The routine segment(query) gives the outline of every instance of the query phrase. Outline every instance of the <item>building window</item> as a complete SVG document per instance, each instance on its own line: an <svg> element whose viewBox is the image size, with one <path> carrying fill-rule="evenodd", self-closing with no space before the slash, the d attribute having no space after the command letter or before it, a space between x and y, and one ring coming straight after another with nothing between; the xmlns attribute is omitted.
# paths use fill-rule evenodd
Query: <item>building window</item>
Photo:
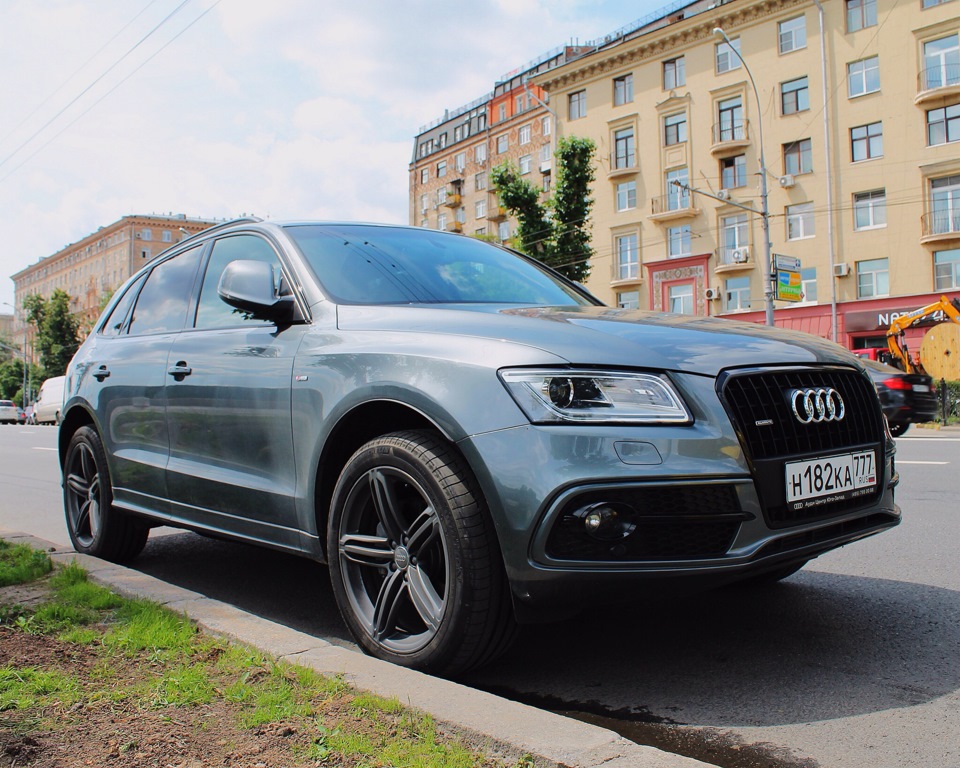
<svg viewBox="0 0 960 768"><path fill-rule="evenodd" d="M782 83L781 86L781 109L783 115L793 114L799 112L809 110L809 99L808 78L805 76L800 78Z"/></svg>
<svg viewBox="0 0 960 768"><path fill-rule="evenodd" d="M853 194L853 201L855 231L886 227L885 200L885 189Z"/></svg>
<svg viewBox="0 0 960 768"><path fill-rule="evenodd" d="M487 185L486 180L486 172L480 172L474 175L474 183L476 191L481 191L485 189Z"/></svg>
<svg viewBox="0 0 960 768"><path fill-rule="evenodd" d="M448 133L444 132L439 135L438 140L438 148L441 149L445 148L447 143L447 134Z"/></svg>
<svg viewBox="0 0 960 768"><path fill-rule="evenodd" d="M960 84L960 35L953 34L948 36L924 43L923 50L924 57L922 74L923 90L955 85Z"/></svg>
<svg viewBox="0 0 960 768"><path fill-rule="evenodd" d="M616 203L618 212L634 209L636 208L636 181L629 181L616 185Z"/></svg>
<svg viewBox="0 0 960 768"><path fill-rule="evenodd" d="M148 228L145 228L141 230L140 236L142 240L148 241L152 241L152 230Z"/></svg>
<svg viewBox="0 0 960 768"><path fill-rule="evenodd" d="M480 199L475 202L475 219L481 219L485 218L486 214L486 199Z"/></svg>
<svg viewBox="0 0 960 768"><path fill-rule="evenodd" d="M806 47L806 35L805 16L799 16L779 23L779 52L783 54L802 49Z"/></svg>
<svg viewBox="0 0 960 768"><path fill-rule="evenodd" d="M742 213L722 217L720 227L720 241L721 245L720 264L734 264L733 251L746 247L748 243L748 214Z"/></svg>
<svg viewBox="0 0 960 768"><path fill-rule="evenodd" d="M684 225L667 229L668 258L679 258L691 255L691 229L690 225Z"/></svg>
<svg viewBox="0 0 960 768"><path fill-rule="evenodd" d="M546 137L551 135L552 129L552 123L551 118L549 116L541 118L541 132L542 136Z"/></svg>
<svg viewBox="0 0 960 768"><path fill-rule="evenodd" d="M634 129L631 127L618 130L614 132L614 159L613 167L618 169L625 168L633 168L636 164L635 144Z"/></svg>
<svg viewBox="0 0 960 768"><path fill-rule="evenodd" d="M570 120L580 119L586 116L586 91L582 90L569 94L568 99L568 115Z"/></svg>
<svg viewBox="0 0 960 768"><path fill-rule="evenodd" d="M437 196L437 205L443 205L447 200L448 195L446 186L438 188L436 192Z"/></svg>
<svg viewBox="0 0 960 768"><path fill-rule="evenodd" d="M856 262L857 284L858 298L871 298L889 295L888 258L880 258Z"/></svg>
<svg viewBox="0 0 960 768"><path fill-rule="evenodd" d="M668 210L681 210L689 208L690 204L688 184L688 169L685 167L676 169L667 172L666 177L667 196ZM683 186L677 186L678 183Z"/></svg>
<svg viewBox="0 0 960 768"><path fill-rule="evenodd" d="M447 216L444 212L438 215L437 224L437 230L446 230L447 222Z"/></svg>
<svg viewBox="0 0 960 768"><path fill-rule="evenodd" d="M421 168L420 178L421 184L426 184L429 180L429 168Z"/></svg>
<svg viewBox="0 0 960 768"><path fill-rule="evenodd" d="M876 0L846 0L846 16L847 32L854 32L864 28L875 26L877 25L877 5Z"/></svg>
<svg viewBox="0 0 960 768"><path fill-rule="evenodd" d="M540 159L541 163L545 163L550 161L552 157L551 145L549 143L542 146L540 152Z"/></svg>
<svg viewBox="0 0 960 768"><path fill-rule="evenodd" d="M464 170L466 162L466 152L456 153L454 160L455 167L458 172L462 172Z"/></svg>
<svg viewBox="0 0 960 768"><path fill-rule="evenodd" d="M475 162L479 164L485 163L487 156L487 145L484 143L476 146L474 152L475 158Z"/></svg>
<svg viewBox="0 0 960 768"><path fill-rule="evenodd" d="M740 59L738 55L740 51L740 38L734 38L729 45L726 41L717 44L715 47L715 56L716 72L719 74L738 69L741 65Z"/></svg>
<svg viewBox="0 0 960 768"><path fill-rule="evenodd" d="M876 158L883 156L882 123L878 122L867 125L851 128L851 154L853 162Z"/></svg>
<svg viewBox="0 0 960 768"><path fill-rule="evenodd" d="M932 223L931 234L960 233L960 175L931 180L931 201Z"/></svg>
<svg viewBox="0 0 960 768"><path fill-rule="evenodd" d="M815 267L801 268L801 289L803 297L803 301L813 303L817 302L817 292L816 271Z"/></svg>
<svg viewBox="0 0 960 768"><path fill-rule="evenodd" d="M485 237L487 234L487 230L486 225L482 227L475 228L474 235L478 237Z"/></svg>
<svg viewBox="0 0 960 768"><path fill-rule="evenodd" d="M504 221L499 223L498 228L498 238L501 242L505 242L510 239L510 225L508 221Z"/></svg>
<svg viewBox="0 0 960 768"><path fill-rule="evenodd" d="M746 178L745 155L741 154L730 158L725 158L720 161L721 181L721 189L731 189L746 186Z"/></svg>
<svg viewBox="0 0 960 768"><path fill-rule="evenodd" d="M524 155L519 158L519 167L521 175L525 175L531 173L531 167L532 155Z"/></svg>
<svg viewBox="0 0 960 768"><path fill-rule="evenodd" d="M736 277L725 280L724 301L724 310L728 312L745 310L750 309L750 281L749 277Z"/></svg>
<svg viewBox="0 0 960 768"><path fill-rule="evenodd" d="M505 102L498 105L498 122L506 121L507 115L507 107Z"/></svg>
<svg viewBox="0 0 960 768"><path fill-rule="evenodd" d="M519 144L522 145L530 143L531 139L531 125L528 124L520 127L519 132Z"/></svg>
<svg viewBox="0 0 960 768"><path fill-rule="evenodd" d="M420 213L426 213L429 207L428 200L428 194L421 194L420 199Z"/></svg>
<svg viewBox="0 0 960 768"><path fill-rule="evenodd" d="M743 140L745 136L742 103L742 98L738 96L733 98L723 100L718 103L718 126L716 140L720 142Z"/></svg>
<svg viewBox="0 0 960 768"><path fill-rule="evenodd" d="M940 291L952 290L960 288L960 248L934 252L935 290Z"/></svg>
<svg viewBox="0 0 960 768"><path fill-rule="evenodd" d="M869 58L847 64L848 96L852 98L866 94L876 92L880 90L879 60L877 56Z"/></svg>
<svg viewBox="0 0 960 768"><path fill-rule="evenodd" d="M615 237L616 265L616 280L636 279L639 274L638 238L636 234Z"/></svg>
<svg viewBox="0 0 960 768"><path fill-rule="evenodd" d="M639 301L640 295L638 290L631 290L633 291L619 292L617 294L617 306L622 309L639 309Z"/></svg>
<svg viewBox="0 0 960 768"><path fill-rule="evenodd" d="M519 114L524 111L524 106L523 95L515 95L515 105L514 114Z"/></svg>
<svg viewBox="0 0 960 768"><path fill-rule="evenodd" d="M785 174L797 175L812 172L812 143L810 139L803 139L793 143L783 145L783 165Z"/></svg>
<svg viewBox="0 0 960 768"><path fill-rule="evenodd" d="M508 140L508 136L505 134L497 137L497 154L503 154L507 152L509 147Z"/></svg>
<svg viewBox="0 0 960 768"><path fill-rule="evenodd" d="M682 143L687 141L687 122L686 113L682 112L664 117L664 144L668 146Z"/></svg>
<svg viewBox="0 0 960 768"><path fill-rule="evenodd" d="M436 166L436 172L437 178L441 178L445 177L446 173L446 168L447 166L446 161L439 161Z"/></svg>
<svg viewBox="0 0 960 768"><path fill-rule="evenodd" d="M960 140L960 103L937 109L927 111L927 138L929 146L953 142Z"/></svg>
<svg viewBox="0 0 960 768"><path fill-rule="evenodd" d="M685 58L682 56L676 58L664 61L662 67L662 73L663 89L668 91L680 87L685 86Z"/></svg>
<svg viewBox="0 0 960 768"><path fill-rule="evenodd" d="M946 3L952 0L922 0L922 7L925 9Z"/></svg>
<svg viewBox="0 0 960 768"><path fill-rule="evenodd" d="M613 79L614 92L614 106L620 106L634 101L633 82L633 74L628 74L624 76Z"/></svg>
<svg viewBox="0 0 960 768"><path fill-rule="evenodd" d="M694 315L694 298L693 291L694 287L692 283L686 283L669 286L667 292L667 311L678 314Z"/></svg>
<svg viewBox="0 0 960 768"><path fill-rule="evenodd" d="M797 240L815 237L814 207L812 202L792 205L786 207L786 240Z"/></svg>
<svg viewBox="0 0 960 768"><path fill-rule="evenodd" d="M152 252L150 248L145 248L141 250L141 258L145 261L149 260L152 256Z"/></svg>

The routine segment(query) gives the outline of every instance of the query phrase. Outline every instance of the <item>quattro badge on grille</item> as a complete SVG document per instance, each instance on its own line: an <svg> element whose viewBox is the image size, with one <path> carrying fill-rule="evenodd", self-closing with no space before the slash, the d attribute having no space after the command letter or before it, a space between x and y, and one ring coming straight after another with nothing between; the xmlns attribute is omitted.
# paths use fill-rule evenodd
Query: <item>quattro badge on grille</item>
<svg viewBox="0 0 960 768"><path fill-rule="evenodd" d="M795 418L802 424L834 422L842 421L845 415L845 404L839 392L831 387L822 388L792 389L788 395L788 400Z"/></svg>

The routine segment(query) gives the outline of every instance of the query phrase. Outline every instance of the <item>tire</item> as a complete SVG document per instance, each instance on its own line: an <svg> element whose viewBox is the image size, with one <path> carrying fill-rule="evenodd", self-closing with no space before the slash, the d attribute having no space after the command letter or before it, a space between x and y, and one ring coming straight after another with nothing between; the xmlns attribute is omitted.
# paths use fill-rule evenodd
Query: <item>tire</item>
<svg viewBox="0 0 960 768"><path fill-rule="evenodd" d="M889 428L891 433L894 437L898 437L902 435L906 432L910 425L909 423L890 423Z"/></svg>
<svg viewBox="0 0 960 768"><path fill-rule="evenodd" d="M131 560L143 550L149 534L148 526L113 507L112 486L102 441L94 428L86 426L79 428L71 439L65 455L63 487L66 524L71 541L76 551L118 563Z"/></svg>
<svg viewBox="0 0 960 768"><path fill-rule="evenodd" d="M452 676L486 663L507 650L516 629L498 542L483 500L467 465L453 447L430 431L412 431L387 435L364 444L348 461L339 478L333 495L328 533L329 565L334 594L345 622L363 651L399 665Z"/></svg>

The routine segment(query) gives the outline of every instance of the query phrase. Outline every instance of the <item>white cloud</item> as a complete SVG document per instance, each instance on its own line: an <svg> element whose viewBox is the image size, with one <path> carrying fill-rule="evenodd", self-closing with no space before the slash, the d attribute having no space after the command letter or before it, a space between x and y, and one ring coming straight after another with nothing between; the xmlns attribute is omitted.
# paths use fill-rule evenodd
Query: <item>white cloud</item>
<svg viewBox="0 0 960 768"><path fill-rule="evenodd" d="M0 218L5 234L5 248L0 251L0 274L10 275L126 214L182 212L192 216L228 217L250 212L275 218L329 218L407 222L408 165L418 127L491 90L498 76L575 37L582 41L609 32L646 11L623 0L483 0L466 8L437 0L362 0L356 3L321 3L316 0L225 0L174 41L172 37L216 0L192 0L64 114L0 168ZM0 162L180 4L181 0L129 3L117 0L5 0L0 37ZM19 129L17 125L65 80L69 83ZM13 282L0 279L0 301L13 301ZM87 66L80 67L128 22L129 26ZM116 85L142 64L126 83Z"/></svg>

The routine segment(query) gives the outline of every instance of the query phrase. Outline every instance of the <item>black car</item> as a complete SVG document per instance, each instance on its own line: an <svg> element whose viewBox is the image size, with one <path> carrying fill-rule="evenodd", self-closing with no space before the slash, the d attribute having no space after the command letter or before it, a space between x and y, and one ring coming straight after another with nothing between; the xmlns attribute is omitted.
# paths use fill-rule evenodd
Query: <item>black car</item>
<svg viewBox="0 0 960 768"><path fill-rule="evenodd" d="M863 362L877 389L883 411L889 423L891 433L895 436L900 436L906 431L911 423L935 421L938 416L939 403L933 380L929 375L916 373L907 373L897 368L864 358Z"/></svg>

